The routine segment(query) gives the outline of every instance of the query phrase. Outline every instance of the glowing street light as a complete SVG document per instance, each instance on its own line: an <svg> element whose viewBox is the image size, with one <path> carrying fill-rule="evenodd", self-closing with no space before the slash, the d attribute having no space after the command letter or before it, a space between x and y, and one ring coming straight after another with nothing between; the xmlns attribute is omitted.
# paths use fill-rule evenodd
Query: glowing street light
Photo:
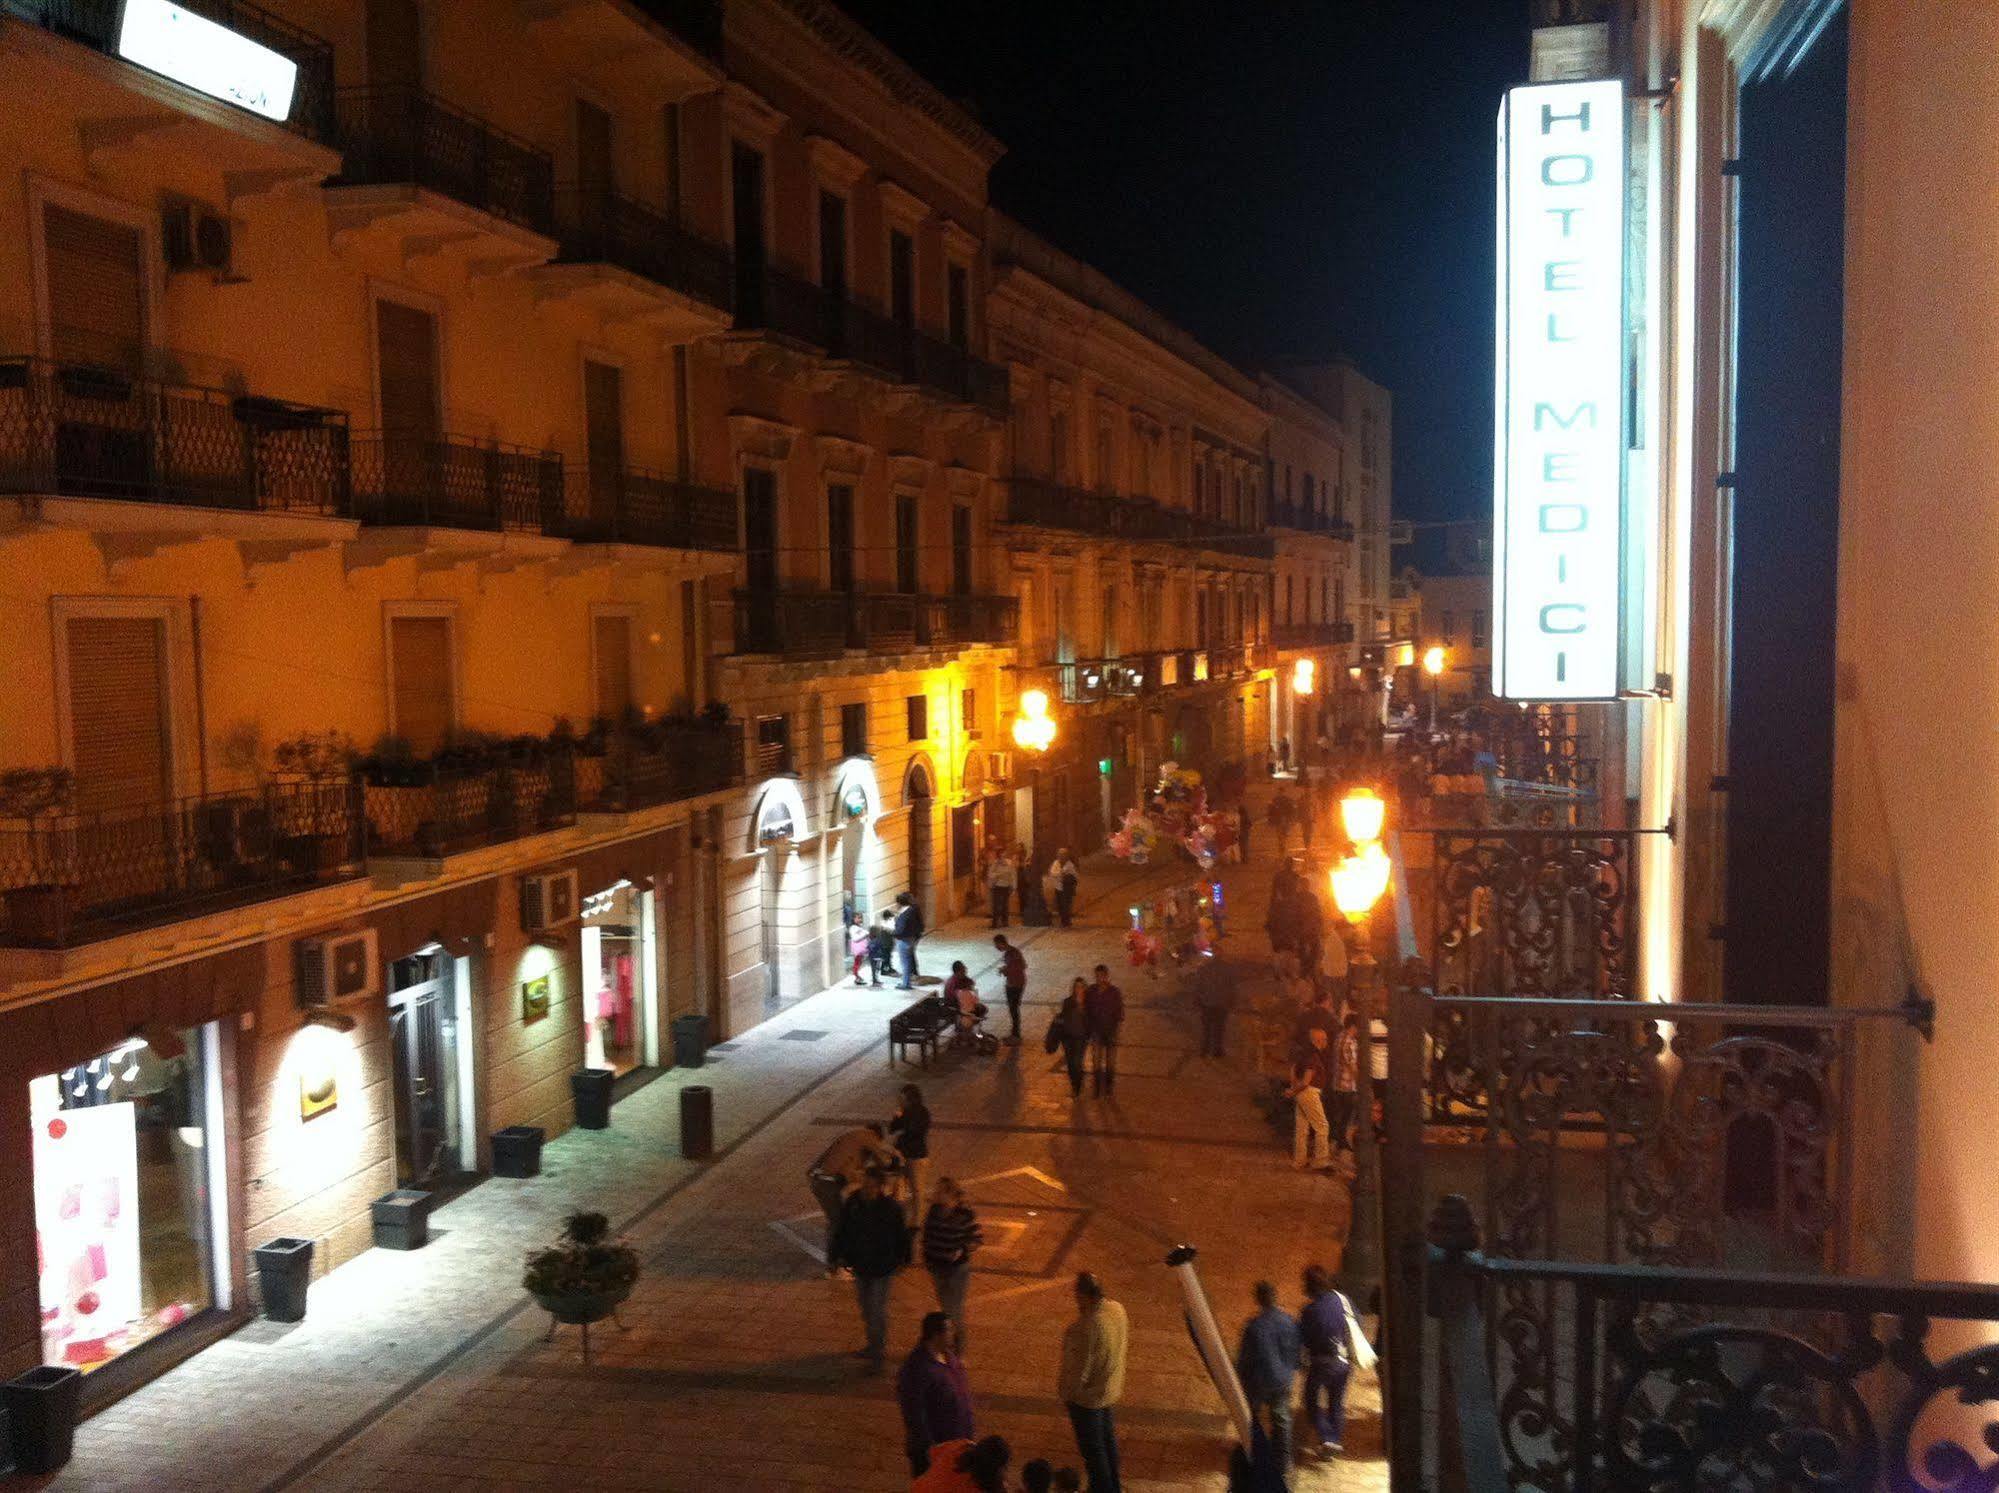
<svg viewBox="0 0 1999 1493"><path fill-rule="evenodd" d="M1049 713L1050 698L1044 690L1030 689L1021 693L1018 703L1020 712L1012 725L1012 737L1016 744L1025 750L1044 754L1054 742L1057 732L1056 723Z"/></svg>
<svg viewBox="0 0 1999 1493"><path fill-rule="evenodd" d="M1373 979L1374 966L1369 916L1388 888L1392 863L1377 838L1362 842L1358 854L1343 859L1329 872L1334 903L1351 926L1353 935L1352 999L1362 1022L1363 1040L1370 1044L1376 1040L1375 1023L1379 1014ZM1382 1271L1382 1224L1380 1210L1380 1156L1375 1132L1373 1096L1365 1086L1367 1097L1355 1124L1355 1168L1349 1229L1342 1256L1342 1284L1351 1299L1364 1300L1380 1282ZM1357 793L1342 803L1343 812L1363 796Z"/></svg>
<svg viewBox="0 0 1999 1493"><path fill-rule="evenodd" d="M1380 839L1385 823L1386 804L1372 788L1357 788L1345 796L1341 803L1342 822L1349 839L1358 847Z"/></svg>
<svg viewBox="0 0 1999 1493"><path fill-rule="evenodd" d="M1314 660L1307 658L1299 658L1294 664L1292 687L1294 694L1304 697L1309 697L1314 693L1316 665Z"/></svg>
<svg viewBox="0 0 1999 1493"><path fill-rule="evenodd" d="M1344 858L1329 872L1334 903L1351 924L1362 926L1387 889L1392 865L1377 841L1363 848L1360 854Z"/></svg>
<svg viewBox="0 0 1999 1493"><path fill-rule="evenodd" d="M1429 728L1433 738L1436 730L1436 724L1439 677L1446 667L1447 653L1442 646L1432 645L1423 655L1423 666L1430 678L1431 690Z"/></svg>

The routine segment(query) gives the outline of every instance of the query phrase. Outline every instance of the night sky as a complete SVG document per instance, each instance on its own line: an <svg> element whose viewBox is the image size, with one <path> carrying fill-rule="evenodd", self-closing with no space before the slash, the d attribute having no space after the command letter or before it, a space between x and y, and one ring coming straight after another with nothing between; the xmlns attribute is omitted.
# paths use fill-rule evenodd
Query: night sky
<svg viewBox="0 0 1999 1493"><path fill-rule="evenodd" d="M1099 268L1222 353L1243 362L1344 352L1395 393L1396 511L1418 519L1484 515L1490 508L1494 122L1502 88L1526 78L1526 0L840 0L846 9L947 94L964 101L1009 148L991 181L996 205Z"/></svg>

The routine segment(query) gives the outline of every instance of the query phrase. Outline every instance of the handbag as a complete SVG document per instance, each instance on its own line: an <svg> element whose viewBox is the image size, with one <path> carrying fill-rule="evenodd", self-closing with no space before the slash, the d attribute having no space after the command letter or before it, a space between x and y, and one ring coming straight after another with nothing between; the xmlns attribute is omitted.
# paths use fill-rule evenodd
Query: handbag
<svg viewBox="0 0 1999 1493"><path fill-rule="evenodd" d="M1061 1048L1065 1033L1064 1025L1061 1016L1051 1018L1044 1040L1044 1047L1047 1054L1053 1055Z"/></svg>

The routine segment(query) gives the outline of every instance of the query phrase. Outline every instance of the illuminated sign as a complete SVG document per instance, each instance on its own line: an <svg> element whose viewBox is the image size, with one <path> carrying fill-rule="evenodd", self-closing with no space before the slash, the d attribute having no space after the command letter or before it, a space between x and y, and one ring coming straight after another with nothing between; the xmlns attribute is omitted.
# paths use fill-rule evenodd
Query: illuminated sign
<svg viewBox="0 0 1999 1493"><path fill-rule="evenodd" d="M1495 616L1493 693L1527 701L1609 698L1619 693L1623 546L1622 471L1625 101L1620 81L1536 84L1510 90L1500 110L1495 449Z"/></svg>
<svg viewBox="0 0 1999 1493"><path fill-rule="evenodd" d="M166 0L126 0L118 40L118 55L193 89L283 123L289 117L298 69L296 62L229 29Z"/></svg>

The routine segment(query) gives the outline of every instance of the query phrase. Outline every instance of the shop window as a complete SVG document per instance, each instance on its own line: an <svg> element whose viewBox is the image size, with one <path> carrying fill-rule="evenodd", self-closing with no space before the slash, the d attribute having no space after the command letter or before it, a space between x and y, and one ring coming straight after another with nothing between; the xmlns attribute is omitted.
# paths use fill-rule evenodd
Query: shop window
<svg viewBox="0 0 1999 1493"><path fill-rule="evenodd" d="M621 1077L646 1063L651 1010L646 994L646 972L651 955L642 892L629 881L621 881L584 899L580 935L581 961L585 1005L584 1066L608 1069Z"/></svg>
<svg viewBox="0 0 1999 1493"><path fill-rule="evenodd" d="M95 1370L216 1305L212 1204L222 1136L210 1127L210 1074L202 1029L189 1029L146 1040L135 1037L82 1064L28 1082L43 1361Z"/></svg>
<svg viewBox="0 0 1999 1493"><path fill-rule="evenodd" d="M868 710L866 702L844 704L841 708L841 750L843 758L849 758L868 755Z"/></svg>
<svg viewBox="0 0 1999 1493"><path fill-rule="evenodd" d="M907 739L913 743L928 739L927 696L923 694L916 694L906 697Z"/></svg>

